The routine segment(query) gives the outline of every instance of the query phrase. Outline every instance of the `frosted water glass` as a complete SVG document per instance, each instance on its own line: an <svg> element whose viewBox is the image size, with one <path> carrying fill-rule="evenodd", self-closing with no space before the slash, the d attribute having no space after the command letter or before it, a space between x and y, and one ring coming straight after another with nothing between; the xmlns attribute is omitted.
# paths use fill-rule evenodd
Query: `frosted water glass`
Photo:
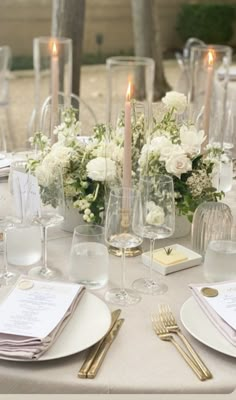
<svg viewBox="0 0 236 400"><path fill-rule="evenodd" d="M72 247L71 253L70 264L70 279L85 285L90 288L99 288L105 286L107 282L108 276L108 251L106 246L102 244L85 242L76 244Z"/></svg>
<svg viewBox="0 0 236 400"><path fill-rule="evenodd" d="M230 208L227 204L220 202L205 202L200 205L196 209L193 217L192 230L192 246L193 250L200 254L204 257L208 243L213 240L231 240L231 231L233 223L233 219L232 214Z"/></svg>
<svg viewBox="0 0 236 400"><path fill-rule="evenodd" d="M36 226L29 225L25 226L23 225L16 226L12 229L8 231L7 251L7 255L8 263L12 265L21 266L29 266L34 264L38 262L41 258L42 251L41 240L41 232L40 227Z"/></svg>
<svg viewBox="0 0 236 400"><path fill-rule="evenodd" d="M97 225L80 225L75 228L74 231L70 255L69 268L69 278L73 281L84 285L90 289L98 289L106 285L108 280L109 257L108 250L105 244L104 233L104 227Z"/></svg>
<svg viewBox="0 0 236 400"><path fill-rule="evenodd" d="M206 252L204 264L204 275L207 281L212 282L222 281L234 279L236 278L236 242L228 240L229 241L211 241L208 245Z"/></svg>

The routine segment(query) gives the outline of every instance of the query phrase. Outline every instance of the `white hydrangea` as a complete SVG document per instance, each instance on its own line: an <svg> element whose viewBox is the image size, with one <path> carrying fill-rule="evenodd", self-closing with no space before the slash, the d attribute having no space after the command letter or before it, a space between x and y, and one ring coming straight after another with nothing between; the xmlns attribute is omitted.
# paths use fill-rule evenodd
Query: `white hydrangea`
<svg viewBox="0 0 236 400"><path fill-rule="evenodd" d="M45 165L40 165L36 168L35 173L35 175L38 181L38 184L41 186L46 187L50 185L53 182L54 176L51 169L46 167Z"/></svg>
<svg viewBox="0 0 236 400"><path fill-rule="evenodd" d="M116 165L114 161L109 158L102 157L98 157L89 161L86 167L88 177L93 180L96 181L106 181L104 180L110 181L114 179L116 175Z"/></svg>
<svg viewBox="0 0 236 400"><path fill-rule="evenodd" d="M162 102L170 109L174 108L174 111L178 114L182 114L185 110L187 106L187 100L186 96L182 93L181 93L174 91L169 91L169 93L168 91L163 99L162 97Z"/></svg>

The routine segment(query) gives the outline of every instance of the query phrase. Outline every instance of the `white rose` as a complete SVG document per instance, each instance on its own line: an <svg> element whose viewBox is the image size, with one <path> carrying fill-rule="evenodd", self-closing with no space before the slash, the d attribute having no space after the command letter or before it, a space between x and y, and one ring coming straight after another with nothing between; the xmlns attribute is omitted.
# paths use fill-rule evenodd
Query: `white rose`
<svg viewBox="0 0 236 400"><path fill-rule="evenodd" d="M185 152L191 154L195 154L199 152L201 147L201 145L204 141L205 139L204 132L203 130L197 131L196 126L192 125L188 127L184 125L180 128L180 133L181 145Z"/></svg>
<svg viewBox="0 0 236 400"><path fill-rule="evenodd" d="M160 225L164 223L164 219L165 217L163 209L159 206L155 205L155 203L151 201L147 203L147 209L148 213L146 217L146 222L151 225Z"/></svg>
<svg viewBox="0 0 236 400"><path fill-rule="evenodd" d="M96 158L89 161L86 167L88 177L93 180L96 181L103 181L107 180L110 181L114 179L116 175L116 165L114 161L109 158L99 157Z"/></svg>
<svg viewBox="0 0 236 400"><path fill-rule="evenodd" d="M170 145L163 146L160 150L160 160L162 161L166 161L174 154L183 154L183 151L179 145L170 143Z"/></svg>
<svg viewBox="0 0 236 400"><path fill-rule="evenodd" d="M176 175L174 176L180 177L182 173L186 173L186 172L191 170L192 169L192 165L191 161L186 155L186 154L181 153L183 154L174 153L166 162L165 167L166 165L166 171L171 174Z"/></svg>
<svg viewBox="0 0 236 400"><path fill-rule="evenodd" d="M162 97L162 101L169 109L174 108L174 109L177 114L181 114L185 111L187 104L187 99L185 95L181 93L174 91L169 91L169 93L168 91L163 99Z"/></svg>

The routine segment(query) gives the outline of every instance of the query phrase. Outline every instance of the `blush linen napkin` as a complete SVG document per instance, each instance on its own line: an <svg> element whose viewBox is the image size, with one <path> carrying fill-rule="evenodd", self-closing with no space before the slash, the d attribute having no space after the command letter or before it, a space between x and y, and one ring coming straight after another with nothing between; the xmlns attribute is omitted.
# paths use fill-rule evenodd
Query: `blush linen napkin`
<svg viewBox="0 0 236 400"><path fill-rule="evenodd" d="M230 291L232 298L228 307L232 309L232 312L235 312L236 308L236 281L226 281L222 282L217 282L213 284L208 283L198 284L190 284L189 286L191 290L193 296L201 308L209 319L223 336L233 345L236 346L236 330L228 323L216 311L208 302L209 298L204 296L201 291L202 288L206 287L210 288L217 289L219 293L219 295L226 290ZM235 303L233 307L233 302Z"/></svg>
<svg viewBox="0 0 236 400"><path fill-rule="evenodd" d="M10 359L26 361L29 360L37 360L50 348L59 336L64 328L72 317L77 306L85 290L85 286L77 285L78 289L65 313L50 332L50 333L43 337L36 337L24 335L12 334L7 333L5 328L5 332L0 332L0 357ZM23 315L27 314L27 309L28 305L26 300L23 305L24 308ZM32 313L37 314L37 303L35 303L35 309L32 309L32 304L30 305ZM53 309L48 312L47 319L52 318L52 317ZM28 324L27 317L30 321L30 312L23 323ZM1 307L0 309L0 318L4 318L4 313L1 313ZM53 286L53 281L49 283ZM44 304L46 304L47 300L46 298ZM68 283L62 282L66 285ZM68 285L72 285L70 282ZM31 280L33 282L37 281Z"/></svg>

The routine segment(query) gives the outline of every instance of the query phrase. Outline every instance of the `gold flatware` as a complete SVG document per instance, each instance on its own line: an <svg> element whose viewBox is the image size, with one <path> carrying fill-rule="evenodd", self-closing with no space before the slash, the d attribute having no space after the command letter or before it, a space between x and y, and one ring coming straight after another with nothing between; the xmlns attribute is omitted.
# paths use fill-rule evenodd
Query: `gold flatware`
<svg viewBox="0 0 236 400"><path fill-rule="evenodd" d="M124 321L124 319L118 319L111 330L108 335L107 334L104 341L103 341L101 346L87 374L87 378L91 379L95 377L104 359L106 354L117 335Z"/></svg>
<svg viewBox="0 0 236 400"><path fill-rule="evenodd" d="M206 379L205 375L201 372L192 359L182 348L175 340L174 338L168 331L165 327L163 323L159 320L157 316L153 314L151 318L152 320L152 325L155 332L160 339L164 341L168 341L172 343L176 348L187 363L201 381L207 380Z"/></svg>
<svg viewBox="0 0 236 400"><path fill-rule="evenodd" d="M119 317L121 313L121 309L117 309L111 313L111 323L109 329L106 334L102 337L102 339L92 346L85 360L78 373L78 377L84 379L82 378L86 379L87 378L87 374L99 350L103 342L114 326Z"/></svg>
<svg viewBox="0 0 236 400"><path fill-rule="evenodd" d="M162 321L169 333L173 333L177 334L184 344L188 350L197 366L202 370L202 371L208 380L209 379L213 378L213 375L201 359L187 339L181 331L169 306L170 305L160 305L159 308L159 316L161 321Z"/></svg>

